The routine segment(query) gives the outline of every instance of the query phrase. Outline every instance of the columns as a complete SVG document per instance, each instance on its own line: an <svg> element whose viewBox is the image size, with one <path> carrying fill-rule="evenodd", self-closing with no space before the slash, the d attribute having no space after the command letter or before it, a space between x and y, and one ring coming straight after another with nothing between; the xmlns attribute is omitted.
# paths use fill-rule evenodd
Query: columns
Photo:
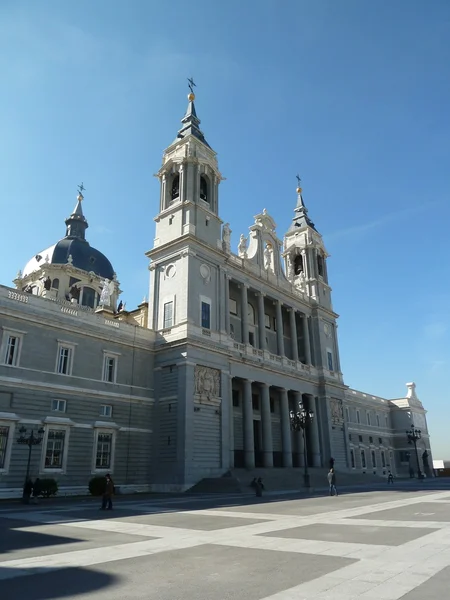
<svg viewBox="0 0 450 600"><path fill-rule="evenodd" d="M280 300L276 300L276 318L277 336L278 356L285 356L284 347L283 329L282 312L282 305Z"/></svg>
<svg viewBox="0 0 450 600"><path fill-rule="evenodd" d="M261 291L257 296L258 300L258 315L259 337L259 346L261 350L266 350L267 348L266 340L265 323L264 295Z"/></svg>
<svg viewBox="0 0 450 600"><path fill-rule="evenodd" d="M272 420L270 406L270 398L269 385L265 383L260 383L261 395L261 407L262 427L263 449L263 461L264 467L273 467L273 453L272 430Z"/></svg>
<svg viewBox="0 0 450 600"><path fill-rule="evenodd" d="M292 356L292 360L297 362L299 357L298 356L298 342L296 322L296 312L294 308L289 308L290 322L290 332L291 336Z"/></svg>
<svg viewBox="0 0 450 600"><path fill-rule="evenodd" d="M229 377L229 440L229 469L234 467L234 418L233 393L233 379L231 375Z"/></svg>
<svg viewBox="0 0 450 600"><path fill-rule="evenodd" d="M284 388L280 390L280 401L281 423L282 451L283 467L292 467L292 446L291 441L290 418L289 411L288 392Z"/></svg>
<svg viewBox="0 0 450 600"><path fill-rule="evenodd" d="M245 467L251 469L255 467L254 439L253 420L252 389L252 382L246 378L243 382L243 390L244 392L243 397L244 419L244 445Z"/></svg>
<svg viewBox="0 0 450 600"><path fill-rule="evenodd" d="M309 330L309 318L303 313L302 320L303 328L303 332L304 336L303 337L305 348L306 364L310 365L312 364L311 355L311 350Z"/></svg>
<svg viewBox="0 0 450 600"><path fill-rule="evenodd" d="M314 411L314 417L312 421L309 426L310 437L311 459L311 463L313 467L321 467L321 453L320 449L319 428L319 412L317 402L314 396L308 395L308 405L309 409Z"/></svg>
<svg viewBox="0 0 450 600"><path fill-rule="evenodd" d="M248 286L242 282L241 287L241 312L242 334L242 344L249 344L248 314L248 294L247 292Z"/></svg>
<svg viewBox="0 0 450 600"><path fill-rule="evenodd" d="M225 292L224 290L225 296L225 330L228 335L230 335L230 318L229 295L229 283L230 279L228 275L228 274L225 273Z"/></svg>

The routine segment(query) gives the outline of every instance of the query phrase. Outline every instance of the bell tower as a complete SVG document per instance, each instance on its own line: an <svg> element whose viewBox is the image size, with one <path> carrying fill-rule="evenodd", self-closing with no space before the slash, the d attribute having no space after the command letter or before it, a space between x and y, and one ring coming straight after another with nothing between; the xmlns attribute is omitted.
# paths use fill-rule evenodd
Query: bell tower
<svg viewBox="0 0 450 600"><path fill-rule="evenodd" d="M175 140L164 152L162 166L156 175L160 181L160 201L159 212L155 218L156 226L155 247L162 246L186 235L194 236L207 244L216 248L221 244L221 220L219 216L219 183L223 179L219 171L216 153L212 150L200 128L200 120L197 116L195 105L194 82L190 78L189 83L188 106Z"/></svg>
<svg viewBox="0 0 450 600"><path fill-rule="evenodd" d="M299 176L297 176L298 182L297 191L297 202L294 212L294 216L291 225L284 238L284 251L285 267L288 280L298 289L313 299L320 305L327 309L332 311L331 290L328 281L327 259L329 256L325 248L321 234L317 230L309 215L303 199Z"/></svg>

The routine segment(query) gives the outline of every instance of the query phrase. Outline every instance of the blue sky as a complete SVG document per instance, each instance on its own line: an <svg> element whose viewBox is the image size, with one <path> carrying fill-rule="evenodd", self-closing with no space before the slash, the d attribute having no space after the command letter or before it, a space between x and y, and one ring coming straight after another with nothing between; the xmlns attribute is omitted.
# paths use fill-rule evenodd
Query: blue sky
<svg viewBox="0 0 450 600"><path fill-rule="evenodd" d="M447 1L279 0L213 2L206 0L160 2L100 0L75 2L3 0L0 6L0 130L1 210L2 220L0 281L7 286L32 255L64 236L64 221L74 206L78 182L86 186L84 209L89 222L88 240L107 255L118 273L128 309L147 296L148 272L144 254L152 245L159 193L154 173L159 169L163 149L173 140L186 107L186 77L193 75L198 85L196 107L207 139L217 152L224 177L220 198L221 216L232 225L234 246L264 206L276 220L280 238L289 225L295 203L296 172L302 176L305 201L330 253L329 268L335 310L339 313L340 357L347 385L387 397L402 397L405 381L416 380L418 394L427 407L435 457L450 457L447 429L450 315L449 250L450 7Z"/></svg>

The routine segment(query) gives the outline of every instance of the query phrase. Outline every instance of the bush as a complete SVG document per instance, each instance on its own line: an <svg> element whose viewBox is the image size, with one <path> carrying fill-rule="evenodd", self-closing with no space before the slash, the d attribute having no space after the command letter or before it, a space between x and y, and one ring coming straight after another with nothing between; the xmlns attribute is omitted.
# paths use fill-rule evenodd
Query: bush
<svg viewBox="0 0 450 600"><path fill-rule="evenodd" d="M96 496L101 496L105 492L106 486L106 478L103 476L94 476L89 482L89 490L91 495Z"/></svg>
<svg viewBox="0 0 450 600"><path fill-rule="evenodd" d="M52 478L45 479L40 479L40 487L41 495L46 498L57 495L58 489L58 484L56 480Z"/></svg>

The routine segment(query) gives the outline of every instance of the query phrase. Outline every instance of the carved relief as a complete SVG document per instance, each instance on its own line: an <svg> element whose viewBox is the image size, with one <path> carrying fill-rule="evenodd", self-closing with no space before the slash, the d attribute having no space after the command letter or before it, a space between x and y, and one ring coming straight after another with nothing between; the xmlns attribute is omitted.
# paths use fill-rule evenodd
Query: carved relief
<svg viewBox="0 0 450 600"><path fill-rule="evenodd" d="M195 382L195 394L202 399L212 400L213 399L220 399L220 372L219 370L197 365L194 372Z"/></svg>
<svg viewBox="0 0 450 600"><path fill-rule="evenodd" d="M341 399L331 398L330 402L331 418L333 424L340 424L344 421L343 410L343 403Z"/></svg>

